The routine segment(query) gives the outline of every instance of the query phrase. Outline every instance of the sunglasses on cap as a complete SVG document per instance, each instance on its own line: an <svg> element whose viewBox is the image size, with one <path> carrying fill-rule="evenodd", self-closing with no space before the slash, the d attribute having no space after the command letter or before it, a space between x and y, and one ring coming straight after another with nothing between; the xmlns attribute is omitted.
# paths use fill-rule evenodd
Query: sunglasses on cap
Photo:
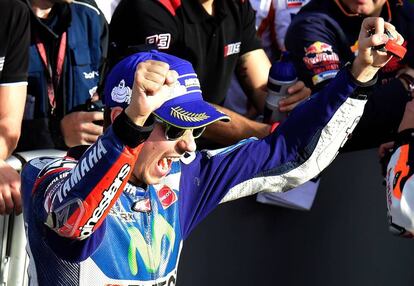
<svg viewBox="0 0 414 286"><path fill-rule="evenodd" d="M163 125L165 138L170 141L174 141L180 138L184 135L187 130L191 131L194 139L196 139L200 137L205 130L206 128L205 126L191 129L185 129L174 126L156 117L155 121L162 124Z"/></svg>

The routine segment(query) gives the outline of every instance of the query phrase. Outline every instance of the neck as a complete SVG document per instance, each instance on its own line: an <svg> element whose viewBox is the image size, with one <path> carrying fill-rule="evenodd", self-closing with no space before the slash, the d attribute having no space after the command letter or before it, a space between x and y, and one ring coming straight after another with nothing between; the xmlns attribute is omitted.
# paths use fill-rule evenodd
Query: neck
<svg viewBox="0 0 414 286"><path fill-rule="evenodd" d="M214 0L200 0L200 2L203 7L209 15L213 15L214 14L213 3L214 5Z"/></svg>
<svg viewBox="0 0 414 286"><path fill-rule="evenodd" d="M32 9L35 15L39 18L45 19L48 18L49 15L52 8L54 4L52 1L46 0L32 0L31 3Z"/></svg>

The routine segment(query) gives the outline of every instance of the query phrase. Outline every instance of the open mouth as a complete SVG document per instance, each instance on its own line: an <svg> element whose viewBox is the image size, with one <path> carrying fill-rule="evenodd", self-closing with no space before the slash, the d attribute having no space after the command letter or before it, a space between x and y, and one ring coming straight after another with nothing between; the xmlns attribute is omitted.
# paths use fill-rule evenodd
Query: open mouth
<svg viewBox="0 0 414 286"><path fill-rule="evenodd" d="M172 163L179 160L179 158L169 157L164 157L159 160L157 165L161 176L164 176L168 174L171 169Z"/></svg>

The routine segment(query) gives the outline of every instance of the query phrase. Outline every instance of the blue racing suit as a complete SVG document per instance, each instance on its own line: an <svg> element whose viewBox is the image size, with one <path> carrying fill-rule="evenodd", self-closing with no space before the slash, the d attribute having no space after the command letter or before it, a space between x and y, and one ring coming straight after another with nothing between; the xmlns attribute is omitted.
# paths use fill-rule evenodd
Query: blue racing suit
<svg viewBox="0 0 414 286"><path fill-rule="evenodd" d="M176 285L177 266L183 242L191 232L218 204L259 192L282 192L307 181L322 171L334 158L361 116L366 101L361 94L366 92L366 87L358 86L347 69L343 69L328 86L296 108L285 122L273 133L261 140L252 138L223 149L211 151L206 150L188 154L179 161L173 163L169 174L157 185L149 185L144 188L132 185L128 181L143 144L131 144L130 140L125 140L128 131L121 132L118 128L128 128L124 122L118 123L119 115L113 124L77 161L71 149L65 158L38 158L29 162L22 171L22 191L24 203L24 214L30 261L29 269L30 285Z"/></svg>

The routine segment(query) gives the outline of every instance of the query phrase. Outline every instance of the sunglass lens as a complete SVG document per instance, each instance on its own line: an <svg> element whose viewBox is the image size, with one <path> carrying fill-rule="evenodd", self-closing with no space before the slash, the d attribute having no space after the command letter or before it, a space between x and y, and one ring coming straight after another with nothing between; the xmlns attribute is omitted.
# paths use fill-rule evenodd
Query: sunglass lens
<svg viewBox="0 0 414 286"><path fill-rule="evenodd" d="M166 131L166 135L169 140L175 140L181 137L185 133L185 129L178 128L173 126L169 125Z"/></svg>
<svg viewBox="0 0 414 286"><path fill-rule="evenodd" d="M206 127L201 127L193 129L193 137L195 138L199 138L202 134L205 131Z"/></svg>

